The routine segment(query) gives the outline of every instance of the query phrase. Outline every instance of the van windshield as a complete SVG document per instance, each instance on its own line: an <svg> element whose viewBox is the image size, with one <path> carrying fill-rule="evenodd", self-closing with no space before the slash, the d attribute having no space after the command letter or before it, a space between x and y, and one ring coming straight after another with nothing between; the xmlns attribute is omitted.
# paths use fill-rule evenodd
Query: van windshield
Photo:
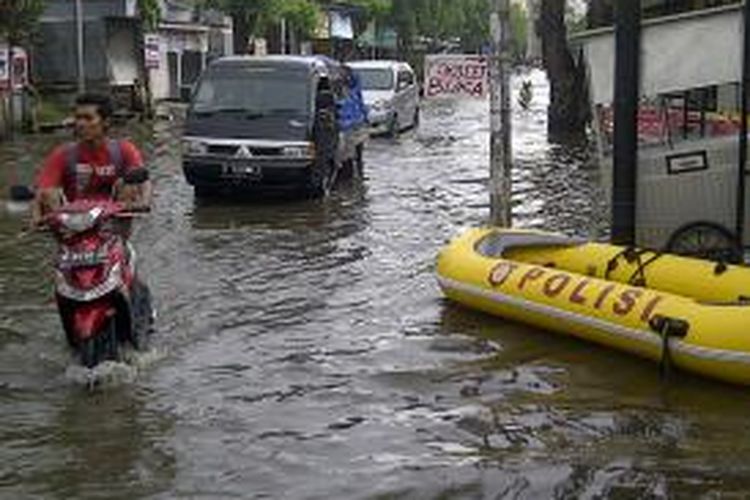
<svg viewBox="0 0 750 500"><path fill-rule="evenodd" d="M393 72L389 69L363 68L358 68L354 70L359 76L361 80L363 90L392 90L394 86Z"/></svg>
<svg viewBox="0 0 750 500"><path fill-rule="evenodd" d="M298 117L308 117L310 110L310 82L308 72L273 68L234 65L230 66L211 68L201 82L194 97L191 112L198 114L241 113L249 117L259 117L275 115L292 115Z"/></svg>

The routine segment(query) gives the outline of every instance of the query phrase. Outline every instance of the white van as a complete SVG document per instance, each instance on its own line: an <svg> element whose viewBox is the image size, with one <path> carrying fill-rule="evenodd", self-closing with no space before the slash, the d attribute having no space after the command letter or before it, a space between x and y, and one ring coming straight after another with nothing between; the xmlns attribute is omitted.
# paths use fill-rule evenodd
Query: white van
<svg viewBox="0 0 750 500"><path fill-rule="evenodd" d="M419 122L419 89L414 72L410 66L404 62L387 60L366 60L352 62L348 64L360 78L365 103L368 108L368 116L372 134L386 134L393 137L405 129L416 127Z"/></svg>

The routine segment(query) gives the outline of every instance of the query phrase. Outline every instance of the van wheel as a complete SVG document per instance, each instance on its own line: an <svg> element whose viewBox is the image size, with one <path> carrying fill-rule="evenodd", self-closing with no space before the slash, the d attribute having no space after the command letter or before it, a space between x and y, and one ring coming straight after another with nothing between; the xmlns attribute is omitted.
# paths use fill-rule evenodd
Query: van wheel
<svg viewBox="0 0 750 500"><path fill-rule="evenodd" d="M119 358L119 345L116 332L116 325L114 319L110 319L101 332L87 339L77 347L81 364L90 370L102 362L109 360L117 361Z"/></svg>

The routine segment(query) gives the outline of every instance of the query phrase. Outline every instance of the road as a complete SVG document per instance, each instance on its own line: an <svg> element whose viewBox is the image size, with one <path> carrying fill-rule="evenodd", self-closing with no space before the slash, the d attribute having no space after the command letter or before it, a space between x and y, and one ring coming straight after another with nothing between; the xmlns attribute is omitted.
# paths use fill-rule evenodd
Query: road
<svg viewBox="0 0 750 500"><path fill-rule="evenodd" d="M153 129L135 126L126 130L151 157L157 189L154 212L138 229L134 240L160 312L154 348L130 364L106 367L101 388L89 395L66 351L51 296L50 267L51 242L41 236L17 238L24 221L17 208L0 212L0 483L0 498L160 499L187 498L361 499L368 498L560 498L698 496L702 494L743 494L750 488L747 392L680 374L663 384L654 365L581 342L464 310L443 300L435 281L434 260L439 247L463 228L483 223L487 217L488 116L486 103L431 103L424 105L422 126L397 140L377 139L367 146L365 180L342 182L326 201L197 204L179 169L179 122L158 122ZM545 139L546 86L536 73L533 109L514 113L516 163L514 203L517 224L597 237L606 232L606 212L597 201L596 168L586 149L549 145ZM23 179L57 137L26 138L0 147L0 162Z"/></svg>

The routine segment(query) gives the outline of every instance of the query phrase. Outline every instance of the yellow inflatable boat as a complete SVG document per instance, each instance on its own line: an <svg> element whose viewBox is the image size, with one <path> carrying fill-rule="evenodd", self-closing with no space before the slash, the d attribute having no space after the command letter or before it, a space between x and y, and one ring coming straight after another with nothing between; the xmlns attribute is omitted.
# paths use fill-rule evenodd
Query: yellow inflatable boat
<svg viewBox="0 0 750 500"><path fill-rule="evenodd" d="M573 239L549 233L483 228L470 230L453 241L439 253L437 268L439 283L447 297L474 309L593 341L660 362L663 369L673 366L732 383L750 384L750 269L647 251Z"/></svg>

